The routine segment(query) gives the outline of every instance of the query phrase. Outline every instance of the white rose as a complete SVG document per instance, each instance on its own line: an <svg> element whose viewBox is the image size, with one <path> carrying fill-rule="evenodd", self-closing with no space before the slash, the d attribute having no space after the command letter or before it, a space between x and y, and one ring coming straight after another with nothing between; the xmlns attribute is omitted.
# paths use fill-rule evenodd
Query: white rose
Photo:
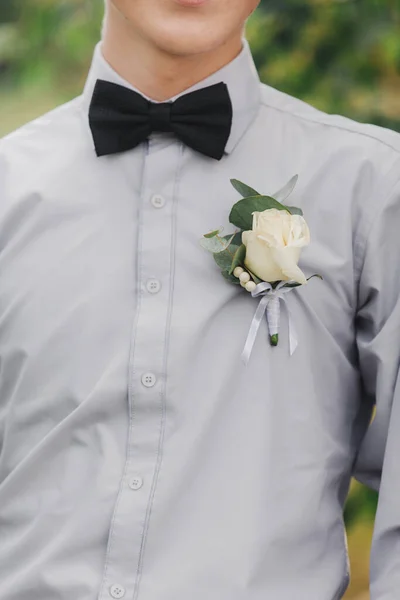
<svg viewBox="0 0 400 600"><path fill-rule="evenodd" d="M267 282L272 282L280 280L292 280L302 284L308 283L298 265L301 249L310 243L310 235L308 226L304 218L299 215L293 215L286 211L274 209L268 209L262 212L253 212L253 220L252 231L243 231L242 236L242 242L246 247L246 257L244 263L247 268L260 279Z"/></svg>

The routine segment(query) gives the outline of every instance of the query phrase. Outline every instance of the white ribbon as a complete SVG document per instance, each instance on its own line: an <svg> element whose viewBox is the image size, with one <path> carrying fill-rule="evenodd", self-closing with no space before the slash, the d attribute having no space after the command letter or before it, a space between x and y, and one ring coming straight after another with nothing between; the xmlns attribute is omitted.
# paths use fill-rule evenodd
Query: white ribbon
<svg viewBox="0 0 400 600"><path fill-rule="evenodd" d="M282 287L288 282L281 281L274 289L270 283L264 282L259 283L251 293L253 297L262 296L253 318L241 358L245 365L247 365L250 357L259 327L264 313L266 313L266 317L270 336L278 334L279 330L280 316L280 302L282 299L288 315L289 339L290 356L296 349L298 344L297 335L292 320L291 314L286 302L285 294L295 288L291 287Z"/></svg>

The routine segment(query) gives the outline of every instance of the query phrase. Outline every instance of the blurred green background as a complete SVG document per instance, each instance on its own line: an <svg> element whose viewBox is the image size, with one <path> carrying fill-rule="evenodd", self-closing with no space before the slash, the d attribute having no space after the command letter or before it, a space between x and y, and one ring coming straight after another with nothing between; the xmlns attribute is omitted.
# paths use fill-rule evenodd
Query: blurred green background
<svg viewBox="0 0 400 600"><path fill-rule="evenodd" d="M247 34L261 79L270 85L302 99L327 112L339 113L360 121L369 122L400 131L400 0L262 0L260 7L248 22ZM0 0L0 136L81 93L89 66L94 45L99 40L104 0ZM370 543L377 498L375 493L353 481L344 514L348 535L352 581L345 600L367 600Z"/></svg>

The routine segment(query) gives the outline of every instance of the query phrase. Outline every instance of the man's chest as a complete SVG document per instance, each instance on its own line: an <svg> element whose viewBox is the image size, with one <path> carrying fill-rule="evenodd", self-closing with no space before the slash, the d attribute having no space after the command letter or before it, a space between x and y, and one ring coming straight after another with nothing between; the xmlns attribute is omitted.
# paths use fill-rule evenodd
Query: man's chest
<svg viewBox="0 0 400 600"><path fill-rule="evenodd" d="M340 399L347 405L342 391L356 380L353 341L354 284L351 198L343 199L339 211L323 195L319 177L304 170L304 183L291 203L302 207L311 229L311 244L302 254L300 265L307 277L318 272L324 280L315 279L286 295L290 316L282 310L282 329L278 348L270 348L266 320L262 321L248 367L243 366L240 358L258 302L242 288L225 281L211 255L199 245L204 232L223 227L225 235L236 230L229 222L230 207L238 198L228 179L237 177L269 195L283 183L284 172L263 173L260 159L244 167L239 159L207 169L208 160L184 158L180 144L162 146L134 161L126 155L118 168L106 162L96 184L87 176L75 182L64 180L16 203L3 222L3 231L11 234L2 241L0 308L0 351L3 367L2 390L13 382L22 414L32 400L32 410L45 410L51 404L54 423L84 402L92 387L106 385L108 372L121 374L117 390L149 390L162 380L170 389L169 408L189 417L191 404L198 405L203 397L213 406L226 394L241 394L284 396L291 403L304 396L305 411L316 412L315 404L327 402L328 415L331 402ZM293 357L289 353L289 323L299 341ZM18 222L12 231L5 225ZM337 421L346 417L346 408Z"/></svg>

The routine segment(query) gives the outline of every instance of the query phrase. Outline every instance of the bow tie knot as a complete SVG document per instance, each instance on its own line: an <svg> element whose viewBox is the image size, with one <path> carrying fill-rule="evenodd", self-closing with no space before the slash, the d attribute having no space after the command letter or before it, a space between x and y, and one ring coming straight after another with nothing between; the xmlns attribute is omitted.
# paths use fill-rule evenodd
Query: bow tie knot
<svg viewBox="0 0 400 600"><path fill-rule="evenodd" d="M146 140L153 131L172 132L186 145L205 155L218 160L222 158L231 130L233 109L227 86L222 82L182 95L172 102L155 103L146 99L140 94L126 87L104 80L98 79L95 85L89 111L89 123L93 138L97 157L130 150Z"/></svg>
<svg viewBox="0 0 400 600"><path fill-rule="evenodd" d="M152 131L170 132L174 130L171 126L171 111L172 103L157 103L149 102L149 110L150 126Z"/></svg>

